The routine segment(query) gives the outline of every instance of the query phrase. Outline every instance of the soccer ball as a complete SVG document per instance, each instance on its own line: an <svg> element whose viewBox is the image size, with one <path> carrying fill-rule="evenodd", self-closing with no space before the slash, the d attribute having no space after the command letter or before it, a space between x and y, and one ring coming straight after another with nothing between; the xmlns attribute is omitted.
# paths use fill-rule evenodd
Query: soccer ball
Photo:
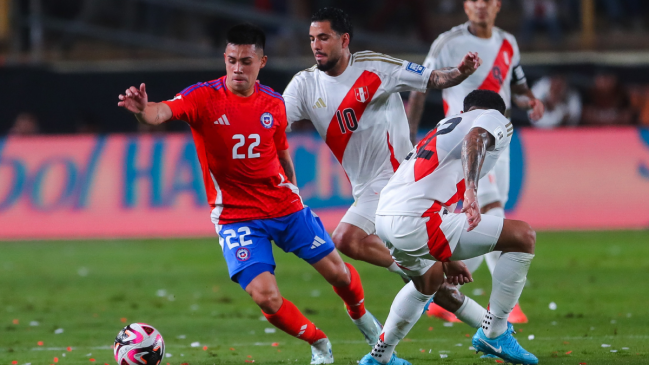
<svg viewBox="0 0 649 365"><path fill-rule="evenodd" d="M153 327L147 324L141 323L132 323L121 330L115 339L114 350L114 355L116 360L119 365L158 365L163 358L165 351L164 341L160 333Z"/></svg>

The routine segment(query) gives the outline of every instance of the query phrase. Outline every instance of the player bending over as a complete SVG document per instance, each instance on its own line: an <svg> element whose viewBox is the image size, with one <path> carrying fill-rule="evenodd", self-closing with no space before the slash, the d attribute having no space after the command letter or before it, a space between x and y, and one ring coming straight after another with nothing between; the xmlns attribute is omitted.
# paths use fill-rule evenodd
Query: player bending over
<svg viewBox="0 0 649 365"><path fill-rule="evenodd" d="M539 120L545 111L542 102L537 100L527 85L526 78L520 63L520 53L515 37L511 34L495 26L496 17L501 7L501 0L464 0L464 9L469 21L440 35L434 42L424 63L425 67L438 68L455 65L463 56L467 50L478 51L484 62L483 66L460 85L442 91L444 112L447 117L461 112L465 96L475 89L490 90L500 94L506 105L505 115L509 118L512 96L520 109L529 109L531 120ZM478 196L482 204L481 213L505 218L504 207L508 199L509 185L509 147L502 154L493 170L481 180ZM464 321L472 325L471 319L461 318L462 313L457 313L457 309L465 303L472 306L479 306L474 302L467 298L453 286L444 285L434 298L435 303L455 314ZM415 134L424 109L425 93L412 92L410 96L409 119L411 126L411 137L414 143ZM458 321L454 315L433 304L427 313L451 321ZM525 323L529 321L517 303L510 317L511 323ZM500 253L496 251L484 256L487 266L492 274ZM483 261L483 256L464 262L473 273Z"/></svg>
<svg viewBox="0 0 649 365"><path fill-rule="evenodd" d="M131 87L120 98L118 105L133 113L140 123L156 125L172 120L184 120L190 125L202 171L211 213L231 278L250 295L270 323L289 334L308 342L312 348L312 364L328 364L333 362L330 342L324 333L302 314L297 307L280 294L274 274L275 262L273 258L271 240L285 252L291 252L310 264L332 285L334 290L344 300L349 315L368 341L377 341L381 326L364 307L364 295L360 277L352 265L343 262L318 217L303 205L297 189L293 164L289 154L285 131L287 124L284 102L280 94L256 81L260 70L265 66L268 57L264 55L265 36L262 30L249 24L242 24L229 29L224 57L228 76L211 81L190 86L170 100L157 103L148 101L144 83L139 88Z"/></svg>
<svg viewBox="0 0 649 365"><path fill-rule="evenodd" d="M395 297L381 335L373 350L361 359L361 364L409 364L394 355L394 347L404 338L420 317L425 305L444 281L444 273L448 282L456 285L472 281L471 275L465 264L460 261L479 256L495 250L503 251L494 268L490 309L483 317L481 326L473 338L473 346L478 350L517 364L538 364L538 359L521 347L512 335L513 329L507 320L522 291L531 261L534 256L535 233L527 223L490 215L481 215L477 199L478 181L493 168L500 155L509 145L513 131L512 124L504 117L505 105L501 97L493 91L475 90L464 99L464 113L444 119L410 152L386 187L382 190L377 213L377 233L386 243L396 261L412 279ZM463 214L452 213L460 198L464 201Z"/></svg>
<svg viewBox="0 0 649 365"><path fill-rule="evenodd" d="M353 36L353 27L347 14L336 8L322 8L313 15L309 33L311 48L316 60L316 65L295 75L283 94L286 103L288 122L292 123L301 120L310 120L342 166L352 185L352 191L355 201L344 216L332 236L337 248L351 258L367 262L406 276L396 264L383 243L375 234L375 217L380 193L412 147L409 139L407 118L399 92L411 90L423 92L430 88L447 88L461 83L479 67L481 61L477 54L469 52L452 67L436 70L367 50L351 54L350 46Z"/></svg>

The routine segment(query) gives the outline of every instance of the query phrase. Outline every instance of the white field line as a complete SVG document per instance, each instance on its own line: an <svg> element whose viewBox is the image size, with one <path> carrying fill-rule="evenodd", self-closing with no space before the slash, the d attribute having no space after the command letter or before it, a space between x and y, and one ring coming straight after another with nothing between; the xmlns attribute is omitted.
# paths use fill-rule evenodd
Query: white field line
<svg viewBox="0 0 649 365"><path fill-rule="evenodd" d="M548 341L569 340L573 341L596 340L625 339L632 339L649 340L649 335L633 335L621 336L607 335L605 336L591 336L587 337L577 336L555 337L536 337L533 341ZM290 344L286 342L251 342L247 343L241 343L225 344L221 343L220 346L225 347L266 346L270 346L274 343L285 345ZM410 339L401 342L412 342L416 343L427 342L450 342L467 341L468 339L459 340L456 338L431 338L429 339ZM67 347L34 347L29 350L32 351L67 351ZM94 347L72 347L72 350L112 350L112 346L96 346ZM331 344L365 344L365 341L357 340L351 341L333 340ZM168 345L167 343L166 348L190 348L190 345ZM213 347L218 346L218 344L204 344L202 342L200 347L204 346ZM302 341L294 340L293 343L301 343ZM4 349L0 349L0 351L7 351Z"/></svg>

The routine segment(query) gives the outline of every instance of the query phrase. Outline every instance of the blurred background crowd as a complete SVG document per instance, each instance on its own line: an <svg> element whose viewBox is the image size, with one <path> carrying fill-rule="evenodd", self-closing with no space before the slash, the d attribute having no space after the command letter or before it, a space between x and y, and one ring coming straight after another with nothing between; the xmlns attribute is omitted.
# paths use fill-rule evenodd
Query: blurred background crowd
<svg viewBox="0 0 649 365"><path fill-rule="evenodd" d="M151 100L168 99L188 85L217 78L224 74L222 55L225 33L230 26L245 21L256 23L267 31L269 64L260 76L262 82L281 92L294 73L313 64L308 38L308 19L315 9L325 6L339 6L351 14L357 32L351 51L370 49L421 63L431 44L439 34L466 21L461 0L89 0L0 0L0 134L24 135L70 133L149 132L116 107L117 95L129 86L147 82ZM522 52L522 63L534 94L546 104L546 113L542 120L532 125L523 110L514 111L512 118L515 125L542 128L589 126L649 125L649 2L636 0L502 0L502 8L495 25L515 34ZM442 116L440 93L430 93L422 129L435 124ZM184 130L184 126L177 124L163 127L167 130Z"/></svg>

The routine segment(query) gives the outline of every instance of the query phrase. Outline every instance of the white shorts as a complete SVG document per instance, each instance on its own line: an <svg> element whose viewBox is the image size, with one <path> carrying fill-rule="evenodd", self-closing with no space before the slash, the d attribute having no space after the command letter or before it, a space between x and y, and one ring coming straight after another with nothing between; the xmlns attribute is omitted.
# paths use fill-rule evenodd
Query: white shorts
<svg viewBox="0 0 649 365"><path fill-rule="evenodd" d="M377 235L385 242L397 264L410 276L421 276L437 261L456 261L468 259L486 254L494 249L502 230L504 219L500 217L482 215L480 224L471 232L467 232L468 225L465 214L448 213L447 209L443 208L427 217L403 216L376 216Z"/></svg>
<svg viewBox="0 0 649 365"><path fill-rule="evenodd" d="M341 220L341 222L351 224L364 230L369 235L376 233L375 222L381 189L387 184L387 181L375 183L373 187L367 188L365 192L360 196L348 210Z"/></svg>
<svg viewBox="0 0 649 365"><path fill-rule="evenodd" d="M492 170L479 181L478 186L478 201L481 207L491 203L500 202L504 207L508 199L510 176L510 165L509 146L503 151Z"/></svg>

